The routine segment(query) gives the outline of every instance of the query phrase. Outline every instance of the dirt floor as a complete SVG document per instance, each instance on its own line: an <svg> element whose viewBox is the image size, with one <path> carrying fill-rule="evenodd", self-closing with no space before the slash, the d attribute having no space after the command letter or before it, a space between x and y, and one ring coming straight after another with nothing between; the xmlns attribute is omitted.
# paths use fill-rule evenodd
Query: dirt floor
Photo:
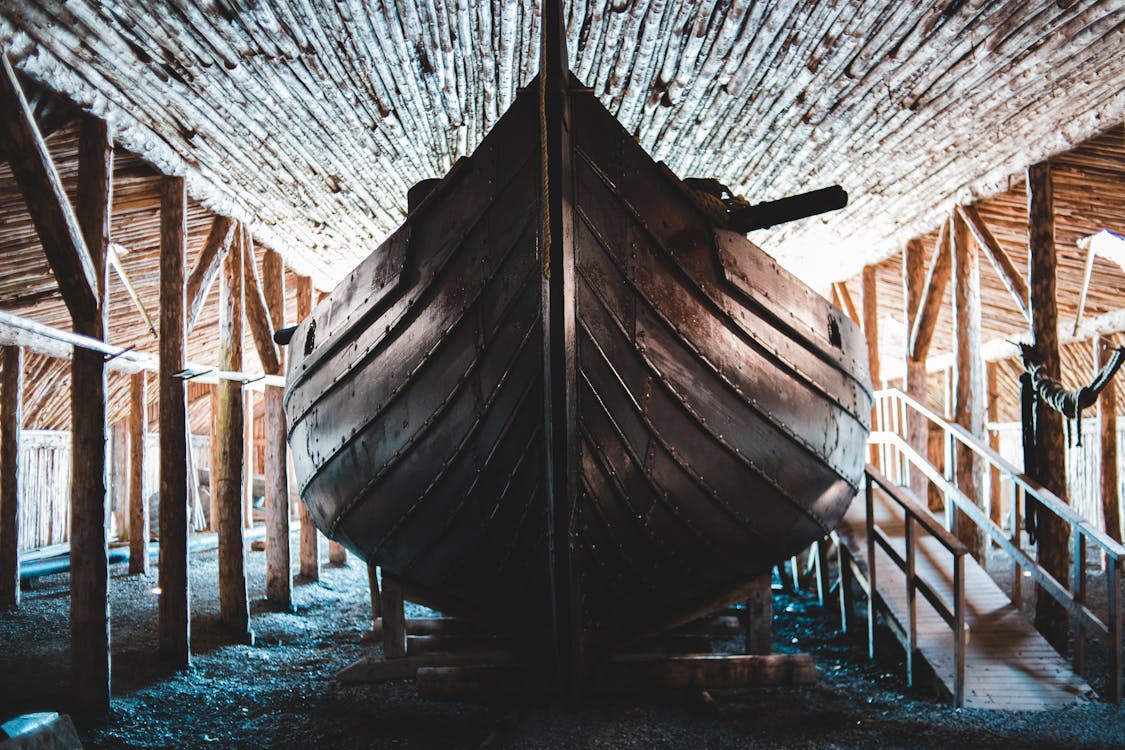
<svg viewBox="0 0 1125 750"><path fill-rule="evenodd" d="M344 568L323 567L321 582L295 586L296 613L269 612L263 604L264 554L256 551L248 557L254 646L226 645L217 624L216 553L203 551L192 558L193 666L171 677L160 672L155 659L156 577L128 577L120 565L111 572L114 692L112 716L98 723L79 726L87 748L470 748L483 746L521 748L786 748L1125 747L1125 709L1098 702L1056 712L1019 714L952 709L937 701L931 688L906 689L900 648L892 640L882 643L883 661L869 662L860 635L840 635L835 610L821 611L812 594L775 594L775 650L812 652L824 676L815 687L760 689L717 693L717 707L704 704L698 696L679 694L595 699L577 709L531 697L518 704L436 703L420 699L409 682L345 688L334 683L333 673L366 652L360 638L371 623L365 569L355 562ZM38 578L18 612L0 615L0 718L33 710L67 710L68 576Z"/></svg>

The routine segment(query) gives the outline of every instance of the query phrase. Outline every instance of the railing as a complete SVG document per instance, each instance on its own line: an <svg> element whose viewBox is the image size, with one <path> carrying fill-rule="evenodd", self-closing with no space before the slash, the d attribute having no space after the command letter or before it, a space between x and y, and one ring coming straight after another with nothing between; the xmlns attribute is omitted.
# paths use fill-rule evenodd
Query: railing
<svg viewBox="0 0 1125 750"><path fill-rule="evenodd" d="M1074 637L1073 665L1076 673L1085 675L1085 642L1089 634L1107 647L1109 668L1109 698L1117 704L1122 700L1123 636L1119 596L1125 548L1092 524L1054 494L1024 474L959 425L949 423L917 401L897 390L884 390L876 393L876 431L871 434L868 442L880 447L881 462L903 484L907 484L909 472L918 471L944 494L948 522L951 526L954 507L962 512L1011 558L1014 566L1010 596L1017 608L1022 603L1022 578L1027 575L1068 613ZM992 521L980 507L900 436L913 414L924 418L931 427L942 431L948 446L959 444L976 455L985 466L1010 480L1013 494L1009 532ZM1050 513L1069 526L1072 561L1069 590L1023 549L1021 503L1029 497L1038 502L1038 514ZM1091 547L1106 557L1107 617L1105 622L1087 607L1085 563Z"/></svg>
<svg viewBox="0 0 1125 750"><path fill-rule="evenodd" d="M928 511L906 495L898 485L890 481L874 467L869 465L866 470L865 494L866 504L866 530L869 592L868 599L868 633L870 654L874 657L874 612L877 587L876 544L880 547L906 576L908 610L906 659L908 685L913 685L914 657L917 650L917 593L921 593L952 630L954 643L954 673L953 700L956 707L964 706L965 655L966 649L965 604L965 557L968 549L937 521ZM932 585L916 575L916 540L919 526L953 556L953 608L949 607ZM905 514L905 554L901 555L874 519L874 490L877 485Z"/></svg>

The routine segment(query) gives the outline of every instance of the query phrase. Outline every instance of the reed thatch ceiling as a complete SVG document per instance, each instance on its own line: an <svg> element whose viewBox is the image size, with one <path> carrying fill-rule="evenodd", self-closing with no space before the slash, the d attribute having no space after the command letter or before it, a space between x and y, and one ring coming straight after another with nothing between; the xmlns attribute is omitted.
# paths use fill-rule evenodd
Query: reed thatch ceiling
<svg viewBox="0 0 1125 750"><path fill-rule="evenodd" d="M847 276L862 264L889 255L908 237L931 229L952 200L1005 189L1024 166L1104 130L1125 115L1125 5L1119 0L942 0L927 3L818 1L787 2L594 0L567 5L572 67L649 151L684 176L715 176L755 199L767 199L839 181L850 191L853 204L840 214L772 231L757 239L791 269L814 283ZM409 184L439 174L474 147L537 69L538 2L446 0L274 0L0 0L0 44L24 73L111 121L121 145L168 173L187 175L191 193L204 207L251 221L256 235L281 251L296 269L328 287L400 222Z"/></svg>

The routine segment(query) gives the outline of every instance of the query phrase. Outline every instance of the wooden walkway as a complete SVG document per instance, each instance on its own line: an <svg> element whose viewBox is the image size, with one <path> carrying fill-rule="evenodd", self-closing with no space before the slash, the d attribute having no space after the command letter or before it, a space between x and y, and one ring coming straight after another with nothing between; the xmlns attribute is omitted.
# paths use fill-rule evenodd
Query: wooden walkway
<svg viewBox="0 0 1125 750"><path fill-rule="evenodd" d="M966 623L969 630L965 668L964 707L1009 710L1037 710L1057 708L1087 701L1094 693L1086 682L1074 674L1066 660L1055 651L971 556L965 558ZM952 694L954 668L953 637L950 628L923 595L916 598L918 656L926 662L948 694ZM885 551L876 545L877 583L877 603L904 645L908 614L906 577ZM952 555L925 533L919 533L916 550L916 574L930 584L952 611L953 601ZM837 535L865 578L868 570L864 500L860 493L837 530ZM902 510L877 490L875 494L875 520L901 555L905 555L905 523Z"/></svg>

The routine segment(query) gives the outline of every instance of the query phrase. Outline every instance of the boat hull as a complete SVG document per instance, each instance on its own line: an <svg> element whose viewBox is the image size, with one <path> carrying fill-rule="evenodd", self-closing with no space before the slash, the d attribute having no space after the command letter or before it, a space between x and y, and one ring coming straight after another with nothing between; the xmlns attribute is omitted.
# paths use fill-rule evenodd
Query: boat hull
<svg viewBox="0 0 1125 750"><path fill-rule="evenodd" d="M552 140L542 121L542 100L525 91L471 157L460 161L396 231L299 325L290 347L286 400L290 444L301 495L319 529L400 580L410 596L440 609L557 642L564 631L581 650L597 650L686 621L743 597L750 581L833 528L855 495L862 473L871 402L863 337L849 320L742 236L713 225L675 175L651 159L591 94L563 92L562 126Z"/></svg>

